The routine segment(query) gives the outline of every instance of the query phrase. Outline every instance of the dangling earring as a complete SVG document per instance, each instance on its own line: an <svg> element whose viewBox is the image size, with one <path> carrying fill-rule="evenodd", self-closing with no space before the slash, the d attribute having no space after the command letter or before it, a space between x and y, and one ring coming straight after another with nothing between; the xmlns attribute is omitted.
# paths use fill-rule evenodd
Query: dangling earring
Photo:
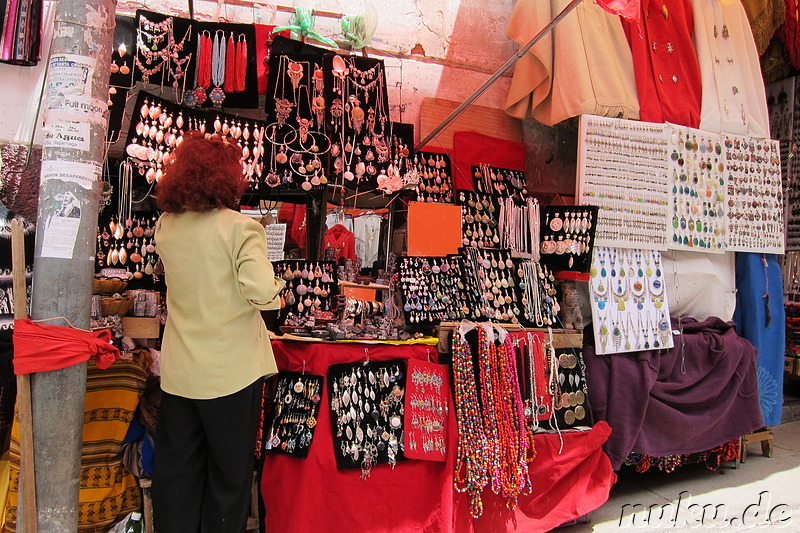
<svg viewBox="0 0 800 533"><path fill-rule="evenodd" d="M117 65L115 61L112 61L110 68L110 72L113 73L117 73L120 71L120 67Z"/></svg>

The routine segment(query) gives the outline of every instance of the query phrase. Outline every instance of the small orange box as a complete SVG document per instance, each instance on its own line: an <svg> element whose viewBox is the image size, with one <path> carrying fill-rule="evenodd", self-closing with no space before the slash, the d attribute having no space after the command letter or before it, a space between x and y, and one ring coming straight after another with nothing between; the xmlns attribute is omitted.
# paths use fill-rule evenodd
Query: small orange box
<svg viewBox="0 0 800 533"><path fill-rule="evenodd" d="M461 244L461 206L436 203L410 202L408 212L408 232L407 239L409 256L425 256L442 257L449 254L456 254Z"/></svg>

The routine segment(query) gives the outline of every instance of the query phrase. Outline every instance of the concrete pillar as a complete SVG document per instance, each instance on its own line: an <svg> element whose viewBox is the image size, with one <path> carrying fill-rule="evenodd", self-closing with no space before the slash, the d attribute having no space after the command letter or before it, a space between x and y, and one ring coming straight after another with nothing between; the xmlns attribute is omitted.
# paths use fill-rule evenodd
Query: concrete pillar
<svg viewBox="0 0 800 533"><path fill-rule="evenodd" d="M48 323L89 329L92 279L101 184L100 165L104 160L109 72L116 2L111 0L58 0L43 104L45 115L41 186L40 190L31 314L34 320L48 319ZM37 520L39 533L61 533L77 530L78 508L86 370L85 363L61 370L32 374L32 394ZM17 531L32 531L32 527L17 523Z"/></svg>

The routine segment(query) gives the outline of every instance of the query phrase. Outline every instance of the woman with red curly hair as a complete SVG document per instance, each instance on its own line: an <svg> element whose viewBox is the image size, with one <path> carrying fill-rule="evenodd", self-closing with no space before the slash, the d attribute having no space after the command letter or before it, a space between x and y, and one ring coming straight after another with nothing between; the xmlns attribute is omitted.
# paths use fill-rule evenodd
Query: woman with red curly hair
<svg viewBox="0 0 800 533"><path fill-rule="evenodd" d="M156 188L159 206L164 212L156 226L157 249L165 268L168 314L162 343L161 362L161 386L163 391L156 434L152 493L155 528L159 533L186 532L242 533L246 525L263 379L277 372L267 330L259 311L279 308L278 294L285 282L275 278L273 267L267 259L266 235L261 224L235 210L247 184L242 173L240 148L232 141L191 131L173 153Z"/></svg>

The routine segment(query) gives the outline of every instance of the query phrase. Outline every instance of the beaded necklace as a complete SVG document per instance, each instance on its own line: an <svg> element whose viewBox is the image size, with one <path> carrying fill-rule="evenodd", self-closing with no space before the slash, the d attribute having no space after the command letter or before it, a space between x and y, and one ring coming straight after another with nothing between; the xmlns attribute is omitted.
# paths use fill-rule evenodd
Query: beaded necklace
<svg viewBox="0 0 800 533"><path fill-rule="evenodd" d="M478 353L480 388L480 398L483 409L482 414L487 441L486 452L489 472L493 474L492 479L492 488L495 493L499 492L499 480L497 474L499 470L499 437L498 418L496 408L494 382L496 378L495 362L496 358L496 352L493 348L493 343L489 341L487 327L483 326L478 329Z"/></svg>
<svg viewBox="0 0 800 533"><path fill-rule="evenodd" d="M453 366L456 415L457 419L458 439L454 485L455 491L468 493L470 498L470 512L472 517L479 518L483 512L481 494L488 481L488 462L486 438L481 414L471 350L468 343L464 340L459 330L454 329L452 339Z"/></svg>
<svg viewBox="0 0 800 533"><path fill-rule="evenodd" d="M518 380L516 356L510 336L508 334L502 345L497 348L497 382L496 397L500 430L499 478L500 494L509 500L507 504L510 508L516 507L518 496L529 492L531 486L528 471L528 449L532 444L532 439L526 427L522 399Z"/></svg>

